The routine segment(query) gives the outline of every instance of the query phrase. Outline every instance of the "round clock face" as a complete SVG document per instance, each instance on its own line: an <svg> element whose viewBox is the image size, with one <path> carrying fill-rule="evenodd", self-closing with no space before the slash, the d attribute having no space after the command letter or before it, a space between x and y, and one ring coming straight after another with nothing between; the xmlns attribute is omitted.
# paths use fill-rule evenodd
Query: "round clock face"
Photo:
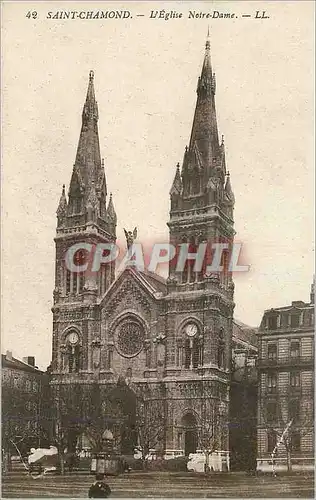
<svg viewBox="0 0 316 500"><path fill-rule="evenodd" d="M188 323L185 328L185 330L186 334L190 337L192 337L197 333L198 329L196 324L192 323Z"/></svg>
<svg viewBox="0 0 316 500"><path fill-rule="evenodd" d="M76 332L72 332L68 334L67 338L68 342L72 344L76 344L78 342L79 338L77 333Z"/></svg>

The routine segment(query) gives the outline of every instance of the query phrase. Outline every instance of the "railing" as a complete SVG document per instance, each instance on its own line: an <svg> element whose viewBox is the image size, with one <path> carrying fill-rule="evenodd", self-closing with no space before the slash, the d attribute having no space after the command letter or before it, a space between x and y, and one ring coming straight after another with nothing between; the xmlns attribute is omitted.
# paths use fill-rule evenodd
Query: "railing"
<svg viewBox="0 0 316 500"><path fill-rule="evenodd" d="M314 358L311 356L306 357L300 356L289 356L285 357L272 359L267 358L263 359L258 359L257 364L257 368L273 367L277 368L279 366L284 366L288 365L292 367L301 366L299 365L308 366L306 365L314 366Z"/></svg>
<svg viewBox="0 0 316 500"><path fill-rule="evenodd" d="M309 396L312 398L314 394L314 390L312 386L305 387L304 385L292 386L288 385L288 386L273 387L269 387L261 388L260 393L260 397L273 396L283 397L292 396Z"/></svg>

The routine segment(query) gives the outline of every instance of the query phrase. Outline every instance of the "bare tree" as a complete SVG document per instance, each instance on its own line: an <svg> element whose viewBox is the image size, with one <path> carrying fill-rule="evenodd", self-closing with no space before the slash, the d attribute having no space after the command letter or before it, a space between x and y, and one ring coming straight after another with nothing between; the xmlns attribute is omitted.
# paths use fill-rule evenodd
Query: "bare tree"
<svg viewBox="0 0 316 500"><path fill-rule="evenodd" d="M5 453L5 462L8 468L10 468L12 454L17 453L23 462L23 457L29 452L30 448L38 446L43 442L46 443L49 438L49 433L44 424L44 419L45 415L41 407L41 397L36 393L30 394L19 389L19 388L3 386L2 391L2 447Z"/></svg>
<svg viewBox="0 0 316 500"><path fill-rule="evenodd" d="M262 401L260 414L261 418L261 424L273 438L275 442L271 455L273 466L274 467L275 456L282 447L285 451L288 472L292 470L292 456L295 451L296 444L300 442L301 438L313 432L314 425L313 410L313 404L309 401L289 398L278 395Z"/></svg>
<svg viewBox="0 0 316 500"><path fill-rule="evenodd" d="M155 390L149 388L148 384L145 384L142 388L138 388L136 411L136 431L139 449L142 454L143 467L146 468L147 460L151 449L157 448L158 444L160 447L160 453L163 454L165 425L165 402L163 394L157 394Z"/></svg>
<svg viewBox="0 0 316 500"><path fill-rule="evenodd" d="M204 468L206 473L210 472L209 459L212 453L221 446L221 439L223 424L223 418L221 406L218 400L210 398L205 398L201 400L201 412L199 421L198 434L199 444L205 455L205 464Z"/></svg>

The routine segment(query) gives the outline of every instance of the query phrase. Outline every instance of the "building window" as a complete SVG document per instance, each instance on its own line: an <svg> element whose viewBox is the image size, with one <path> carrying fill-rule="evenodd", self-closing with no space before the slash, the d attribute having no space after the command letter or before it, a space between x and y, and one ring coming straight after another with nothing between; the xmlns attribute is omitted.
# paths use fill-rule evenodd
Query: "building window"
<svg viewBox="0 0 316 500"><path fill-rule="evenodd" d="M277 358L277 345L275 344L268 344L268 359L271 360L276 360Z"/></svg>
<svg viewBox="0 0 316 500"><path fill-rule="evenodd" d="M193 368L197 368L202 362L203 351L201 346L199 345L199 341L197 337L196 337L192 339L185 339L184 358L184 367L187 369Z"/></svg>
<svg viewBox="0 0 316 500"><path fill-rule="evenodd" d="M281 325L283 328L287 328L289 325L289 315L287 314L282 314L281 317Z"/></svg>
<svg viewBox="0 0 316 500"><path fill-rule="evenodd" d="M288 410L288 421L293 420L294 423L299 421L300 413L300 404L299 400L295 399L289 401Z"/></svg>
<svg viewBox="0 0 316 500"><path fill-rule="evenodd" d="M290 386L293 387L300 387L300 372L296 371L294 371L290 373Z"/></svg>
<svg viewBox="0 0 316 500"><path fill-rule="evenodd" d="M181 449L182 443L182 432L178 432L177 441L178 450L179 449Z"/></svg>
<svg viewBox="0 0 316 500"><path fill-rule="evenodd" d="M269 373L267 378L268 392L276 392L277 384L277 374L273 372L271 373Z"/></svg>
<svg viewBox="0 0 316 500"><path fill-rule="evenodd" d="M291 445L291 451L294 452L300 452L301 442L300 432L298 431L293 431L291 434L291 441L290 439Z"/></svg>
<svg viewBox="0 0 316 500"><path fill-rule="evenodd" d="M78 345L74 346L69 345L68 348L68 365L69 373L71 373L78 372L80 367L80 352L79 347Z"/></svg>
<svg viewBox="0 0 316 500"><path fill-rule="evenodd" d="M146 350L146 367L149 368L151 367L151 348L149 345Z"/></svg>
<svg viewBox="0 0 316 500"><path fill-rule="evenodd" d="M70 293L71 289L71 273L67 268L66 273L66 293Z"/></svg>
<svg viewBox="0 0 316 500"><path fill-rule="evenodd" d="M30 380L26 380L26 392L31 392L32 390L32 382Z"/></svg>
<svg viewBox="0 0 316 500"><path fill-rule="evenodd" d="M113 364L113 351L110 349L108 352L108 368L111 369Z"/></svg>
<svg viewBox="0 0 316 500"><path fill-rule="evenodd" d="M300 342L298 341L292 341L290 345L290 357L293 358L299 358L300 354Z"/></svg>
<svg viewBox="0 0 316 500"><path fill-rule="evenodd" d="M196 281L196 273L194 272L195 260L194 258L190 258L192 259L188 259L188 264L189 282L191 282L191 283ZM192 238L190 243L189 246L188 252L191 254L196 254L197 250L197 247L193 238Z"/></svg>
<svg viewBox="0 0 316 500"><path fill-rule="evenodd" d="M275 401L269 401L267 402L266 413L267 411L266 419L268 423L272 423L277 421L277 402Z"/></svg>
<svg viewBox="0 0 316 500"><path fill-rule="evenodd" d="M277 436L275 431L269 431L267 435L268 441L268 450L266 450L270 453L272 453L277 443Z"/></svg>
<svg viewBox="0 0 316 500"><path fill-rule="evenodd" d="M177 357L176 362L177 360L177 365L178 367L182 366L182 348L183 347L179 346L177 348Z"/></svg>
<svg viewBox="0 0 316 500"><path fill-rule="evenodd" d="M84 282L84 273L80 273L79 276L79 288L78 292L81 293L83 292Z"/></svg>
<svg viewBox="0 0 316 500"><path fill-rule="evenodd" d="M311 324L311 318L310 311L306 311L303 316L303 324L306 326L310 326Z"/></svg>
<svg viewBox="0 0 316 500"><path fill-rule="evenodd" d="M299 318L300 318L298 314L292 314L290 320L290 325L292 328L296 328L299 327Z"/></svg>
<svg viewBox="0 0 316 500"><path fill-rule="evenodd" d="M218 366L221 367L219 368L224 367L224 342L220 340L218 348Z"/></svg>
<svg viewBox="0 0 316 500"><path fill-rule="evenodd" d="M271 316L269 317L268 318L268 328L269 330L273 330L277 329L277 316Z"/></svg>
<svg viewBox="0 0 316 500"><path fill-rule="evenodd" d="M197 338L196 337L193 339L192 354L192 362L193 368L197 368L200 363L200 348L199 343Z"/></svg>

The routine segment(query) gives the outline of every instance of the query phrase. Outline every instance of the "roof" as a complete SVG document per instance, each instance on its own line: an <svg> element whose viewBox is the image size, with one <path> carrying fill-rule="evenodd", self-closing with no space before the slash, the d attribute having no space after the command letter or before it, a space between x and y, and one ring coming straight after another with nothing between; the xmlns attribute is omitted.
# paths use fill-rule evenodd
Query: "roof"
<svg viewBox="0 0 316 500"><path fill-rule="evenodd" d="M41 370L39 370L39 369L24 362L13 357L8 357L4 354L1 355L2 361L2 368L9 368L13 369L27 372L37 374L44 374L46 373Z"/></svg>
<svg viewBox="0 0 316 500"><path fill-rule="evenodd" d="M118 288L125 276L133 277L133 279L141 285L143 289L147 291L150 295L156 299L160 299L167 291L166 280L160 276L154 273L147 271L140 271L132 266L126 266L111 284L105 293L100 301L101 304L105 297L110 297L114 290L117 290L117 286Z"/></svg>
<svg viewBox="0 0 316 500"><path fill-rule="evenodd" d="M233 320L233 338L234 338L243 342L247 343L256 348L258 347L258 341L256 333L257 335L258 328L247 325L242 322L237 320Z"/></svg>
<svg viewBox="0 0 316 500"><path fill-rule="evenodd" d="M293 301L291 305L284 306L276 308L271 308L264 311L264 314L271 313L276 312L274 313L282 312L286 312L295 309L303 310L314 309L314 304L312 303L306 303L302 301Z"/></svg>
<svg viewBox="0 0 316 500"><path fill-rule="evenodd" d="M144 270L146 271L140 271L140 273L145 281L156 289L157 293L158 292L166 293L167 289L166 280L158 274Z"/></svg>

